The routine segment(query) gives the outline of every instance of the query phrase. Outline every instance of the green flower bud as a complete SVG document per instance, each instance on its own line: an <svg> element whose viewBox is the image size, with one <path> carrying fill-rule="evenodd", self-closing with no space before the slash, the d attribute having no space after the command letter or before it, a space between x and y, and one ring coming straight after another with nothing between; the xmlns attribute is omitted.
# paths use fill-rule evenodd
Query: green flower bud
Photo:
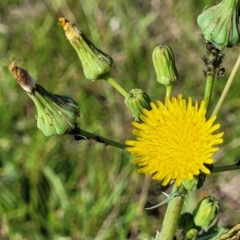
<svg viewBox="0 0 240 240"><path fill-rule="evenodd" d="M197 239L198 231L198 229L194 228L192 229L191 229L186 232L184 240L193 240Z"/></svg>
<svg viewBox="0 0 240 240"><path fill-rule="evenodd" d="M59 18L59 24L63 27L66 36L69 41L76 51L79 57L82 64L83 70L86 78L90 80L98 80L103 78L105 74L109 73L113 62L112 58L94 46L94 44L87 38L83 32L79 29L71 22L64 18Z"/></svg>
<svg viewBox="0 0 240 240"><path fill-rule="evenodd" d="M181 214L179 222L179 227L183 229L185 231L187 231L192 228L196 227L193 219L193 215L191 213L187 212L186 212L182 214Z"/></svg>
<svg viewBox="0 0 240 240"><path fill-rule="evenodd" d="M175 59L174 54L171 48L167 46L157 46L154 50L152 56L153 63L156 73L158 82L164 85L169 85L176 81L176 80L178 76L178 72L175 65Z"/></svg>
<svg viewBox="0 0 240 240"><path fill-rule="evenodd" d="M144 92L140 89L132 89L126 96L124 102L125 104L131 112L133 117L135 120L136 121L140 121L140 116L142 113L142 109L144 108L150 110L151 108L150 104L151 100L149 96Z"/></svg>
<svg viewBox="0 0 240 240"><path fill-rule="evenodd" d="M219 211L220 205L219 207L219 202L213 197L209 196L204 198L198 203L198 205L194 211L193 212L194 217L194 221L197 226L204 227L208 227L211 223Z"/></svg>
<svg viewBox="0 0 240 240"><path fill-rule="evenodd" d="M50 136L58 134L64 134L70 131L75 128L76 124L76 119L79 115L79 108L77 102L72 99L72 98L51 93L46 90L41 86L35 83L27 71L23 69L18 67L12 62L10 69L14 75L17 81L24 90L27 91L28 96L32 99L37 109L37 127L42 131L45 136Z"/></svg>
<svg viewBox="0 0 240 240"><path fill-rule="evenodd" d="M239 22L239 0L224 0L218 4L206 9L198 16L197 21L203 33L205 39L210 42L216 47L220 50L237 45L239 45L240 39L238 26Z"/></svg>

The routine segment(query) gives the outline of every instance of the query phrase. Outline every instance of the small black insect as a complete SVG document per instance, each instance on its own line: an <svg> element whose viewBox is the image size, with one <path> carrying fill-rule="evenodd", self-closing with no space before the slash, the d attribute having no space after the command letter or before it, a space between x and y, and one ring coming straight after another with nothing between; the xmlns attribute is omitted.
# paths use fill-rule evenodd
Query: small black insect
<svg viewBox="0 0 240 240"><path fill-rule="evenodd" d="M225 68L221 67L223 68L221 68L217 70L217 74L216 75L218 79L222 77L224 77L225 73Z"/></svg>
<svg viewBox="0 0 240 240"><path fill-rule="evenodd" d="M201 58L205 66L209 65L208 64L208 60L206 56L204 56Z"/></svg>
<svg viewBox="0 0 240 240"><path fill-rule="evenodd" d="M207 71L206 70L202 70L203 74L206 79L207 76Z"/></svg>

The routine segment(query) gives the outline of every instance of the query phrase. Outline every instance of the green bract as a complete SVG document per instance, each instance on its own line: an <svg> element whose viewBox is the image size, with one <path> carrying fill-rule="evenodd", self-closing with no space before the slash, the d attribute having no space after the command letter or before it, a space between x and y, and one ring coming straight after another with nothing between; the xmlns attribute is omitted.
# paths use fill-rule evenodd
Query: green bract
<svg viewBox="0 0 240 240"><path fill-rule="evenodd" d="M224 0L216 5L206 9L198 16L197 21L203 33L205 39L210 42L216 47L220 50L237 45L239 45L240 40L239 31L238 27L239 27L239 0Z"/></svg>
<svg viewBox="0 0 240 240"><path fill-rule="evenodd" d="M150 104L151 100L149 96L144 92L140 89L132 89L127 95L125 98L124 102L125 104L131 112L133 117L136 121L140 121L140 116L142 113L142 109L144 108L150 110L151 108Z"/></svg>
<svg viewBox="0 0 240 240"><path fill-rule="evenodd" d="M59 18L59 23L63 28L65 32L67 38L76 51L79 57L82 64L84 73L86 78L90 80L98 80L103 78L105 74L109 73L113 62L112 58L94 46L94 44L86 37L84 33L80 30L72 23L66 19L64 18Z"/></svg>
<svg viewBox="0 0 240 240"><path fill-rule="evenodd" d="M201 200L195 210L193 211L194 219L195 224L200 227L208 227L211 223L219 211L219 203L214 197L208 196Z"/></svg>
<svg viewBox="0 0 240 240"><path fill-rule="evenodd" d="M178 72L175 65L175 59L174 54L171 48L167 46L157 46L154 50L152 56L153 63L156 73L158 82L164 85L169 85L176 81L176 80L178 76Z"/></svg>
<svg viewBox="0 0 240 240"><path fill-rule="evenodd" d="M78 105L76 101L69 97L50 93L41 86L36 83L36 87L32 93L28 93L29 97L33 100L37 109L37 117L36 115L37 123L37 127L42 131L45 136L50 136L60 134L64 134L75 128L76 123L76 119L79 115L79 109Z"/></svg>
<svg viewBox="0 0 240 240"><path fill-rule="evenodd" d="M205 180L206 176L205 174L201 172L198 176L194 176L192 180L186 179L183 180L182 183L187 190L189 191L193 191L202 187ZM213 164L212 165L208 164L209 165L205 164L206 168L207 166L211 172L213 170L209 168L211 168L212 168Z"/></svg>
<svg viewBox="0 0 240 240"><path fill-rule="evenodd" d="M192 180L186 179L183 180L182 183L184 186L188 191L192 191L197 189L198 181L198 177L194 177Z"/></svg>

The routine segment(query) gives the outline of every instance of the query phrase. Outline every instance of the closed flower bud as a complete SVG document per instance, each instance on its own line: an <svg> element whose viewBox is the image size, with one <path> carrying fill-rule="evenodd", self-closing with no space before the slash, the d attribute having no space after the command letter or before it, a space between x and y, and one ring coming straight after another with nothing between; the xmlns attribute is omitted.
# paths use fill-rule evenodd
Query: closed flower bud
<svg viewBox="0 0 240 240"><path fill-rule="evenodd" d="M19 84L20 84L27 93L34 103L37 109L37 127L42 131L45 136L50 136L58 134L63 134L68 132L75 128L76 123L76 119L79 115L79 109L78 105L76 101L69 97L55 94L49 92L39 85L34 83L31 77L26 70L22 69L18 67L13 63L10 68Z"/></svg>
<svg viewBox="0 0 240 240"><path fill-rule="evenodd" d="M194 220L195 224L200 227L208 227L216 216L219 211L219 202L213 197L210 196L206 197L199 202L198 205L194 211L193 210Z"/></svg>
<svg viewBox="0 0 240 240"><path fill-rule="evenodd" d="M188 212L184 212L186 213L181 214L179 222L179 227L183 229L184 231L188 231L190 229L195 227L195 224L193 219L193 215L190 213Z"/></svg>
<svg viewBox="0 0 240 240"><path fill-rule="evenodd" d="M131 112L133 117L135 120L136 121L140 121L140 116L142 113L142 109L144 108L150 110L151 108L150 104L151 100L149 96L144 92L140 89L132 89L126 96L124 102L125 104Z"/></svg>
<svg viewBox="0 0 240 240"><path fill-rule="evenodd" d="M69 41L76 51L81 61L85 77L90 80L98 80L103 78L105 74L109 73L113 62L112 58L94 46L94 44L87 38L83 32L79 29L71 22L64 18L59 18L59 24L63 27L66 36Z"/></svg>
<svg viewBox="0 0 240 240"><path fill-rule="evenodd" d="M205 39L210 42L216 47L220 50L237 45L239 45L240 39L238 26L239 24L239 0L224 0L218 4L204 10L198 17L197 21L203 33Z"/></svg>
<svg viewBox="0 0 240 240"><path fill-rule="evenodd" d="M157 46L154 50L152 56L153 63L155 70L158 82L164 85L169 85L176 81L176 80L178 76L178 72L175 65L175 59L174 54L171 48L167 46Z"/></svg>
<svg viewBox="0 0 240 240"><path fill-rule="evenodd" d="M198 231L198 229L194 228L191 229L186 232L184 240L193 240L197 239Z"/></svg>

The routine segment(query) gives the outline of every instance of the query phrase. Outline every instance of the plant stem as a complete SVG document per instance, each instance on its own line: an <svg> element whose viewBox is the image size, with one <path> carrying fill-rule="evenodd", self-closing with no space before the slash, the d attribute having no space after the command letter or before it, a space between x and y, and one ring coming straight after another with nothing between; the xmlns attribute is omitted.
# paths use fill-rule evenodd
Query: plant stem
<svg viewBox="0 0 240 240"><path fill-rule="evenodd" d="M237 60L229 77L226 85L225 86L225 87L217 104L212 114L212 116L216 115L219 111L224 101L229 90L235 76L240 65L240 55L239 55Z"/></svg>
<svg viewBox="0 0 240 240"><path fill-rule="evenodd" d="M166 97L169 97L169 99L172 93L173 88L173 84L168 84L170 85L166 85Z"/></svg>
<svg viewBox="0 0 240 240"><path fill-rule="evenodd" d="M181 197L176 197L169 202L162 226L160 237L158 240L173 240L175 235L178 224L179 219L184 201L184 196L179 196ZM179 193L182 195L186 195L187 191L184 187L185 186L180 186L178 192ZM175 185L172 190L172 193L176 191L177 187Z"/></svg>
<svg viewBox="0 0 240 240"><path fill-rule="evenodd" d="M75 138L77 140L84 140L84 139L88 140L92 139L100 143L102 143L106 145L108 145L121 149L125 149L126 147L126 145L122 143L106 138L103 137L87 131L83 130L79 128L76 128L73 132L69 132L69 134L74 135L76 137L80 137L79 139Z"/></svg>
<svg viewBox="0 0 240 240"><path fill-rule="evenodd" d="M116 79L112 78L109 74L106 78L106 81L113 87L122 95L124 96L122 97L126 97L127 93L115 80Z"/></svg>
<svg viewBox="0 0 240 240"><path fill-rule="evenodd" d="M207 80L205 89L204 100L205 104L205 108L208 109L208 107L211 97L214 83L215 73L215 72L207 76Z"/></svg>
<svg viewBox="0 0 240 240"><path fill-rule="evenodd" d="M222 172L236 170L240 169L240 165L235 164L229 165L228 165L216 167L215 166L212 172L213 173Z"/></svg>

